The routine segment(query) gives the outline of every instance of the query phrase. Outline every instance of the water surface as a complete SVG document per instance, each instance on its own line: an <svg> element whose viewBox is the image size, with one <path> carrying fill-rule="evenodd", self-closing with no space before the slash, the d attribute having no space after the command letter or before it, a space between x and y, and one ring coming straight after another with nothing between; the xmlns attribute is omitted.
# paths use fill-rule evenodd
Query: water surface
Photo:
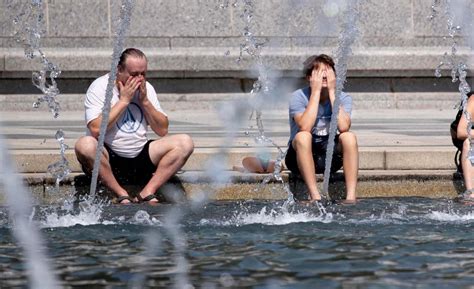
<svg viewBox="0 0 474 289"><path fill-rule="evenodd" d="M72 213L49 207L37 207L34 219L41 227L49 255L63 286L69 288L171 288L183 280L198 288L471 288L474 283L474 245L472 229L474 214L471 207L448 201L417 198L398 199L366 199L354 206L333 205L327 208L328 213L322 216L315 206L296 205L285 208L282 202L211 203L202 208L195 208L189 205L137 205L125 206L107 205L101 214ZM0 208L0 288L27 287L21 252L11 234L6 208Z"/></svg>

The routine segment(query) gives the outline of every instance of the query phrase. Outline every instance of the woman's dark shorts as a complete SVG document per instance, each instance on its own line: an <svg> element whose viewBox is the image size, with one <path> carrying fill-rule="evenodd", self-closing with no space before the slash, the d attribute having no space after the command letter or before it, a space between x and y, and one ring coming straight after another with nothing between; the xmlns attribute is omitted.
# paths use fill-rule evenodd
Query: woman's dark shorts
<svg viewBox="0 0 474 289"><path fill-rule="evenodd" d="M143 185L147 183L151 178L153 174L156 170L156 166L152 162L149 155L149 144L154 140L149 140L146 144L142 150L136 157L132 158L128 158L122 157L118 155L114 152L105 143L104 146L108 151L110 164L112 168L112 171L115 177L120 184L124 184Z"/></svg>
<svg viewBox="0 0 474 289"><path fill-rule="evenodd" d="M325 167L326 154L328 142L329 137L317 137L313 139L312 148L313 160L316 169L316 173L320 174L324 173ZM285 159L285 163L287 167L293 174L300 175L300 172L298 168L296 152L293 147L291 143L290 143ZM342 166L343 162L343 158L342 153L337 151L337 146L339 142L339 135L337 135L335 139L335 148L332 160L331 173L338 171Z"/></svg>

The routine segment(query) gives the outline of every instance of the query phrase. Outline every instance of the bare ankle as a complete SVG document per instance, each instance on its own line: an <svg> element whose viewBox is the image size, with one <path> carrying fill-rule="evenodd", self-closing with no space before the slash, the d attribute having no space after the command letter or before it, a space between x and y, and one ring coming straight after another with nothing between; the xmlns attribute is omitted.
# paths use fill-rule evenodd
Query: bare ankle
<svg viewBox="0 0 474 289"><path fill-rule="evenodd" d="M123 196L129 196L128 192L124 190L122 191L116 192L116 194L118 197Z"/></svg>
<svg viewBox="0 0 474 289"><path fill-rule="evenodd" d="M315 193L310 193L310 199L313 200L321 200L321 196L319 192L313 192Z"/></svg>
<svg viewBox="0 0 474 289"><path fill-rule="evenodd" d="M356 199L356 194L354 193L347 193L346 198L347 201L355 201Z"/></svg>

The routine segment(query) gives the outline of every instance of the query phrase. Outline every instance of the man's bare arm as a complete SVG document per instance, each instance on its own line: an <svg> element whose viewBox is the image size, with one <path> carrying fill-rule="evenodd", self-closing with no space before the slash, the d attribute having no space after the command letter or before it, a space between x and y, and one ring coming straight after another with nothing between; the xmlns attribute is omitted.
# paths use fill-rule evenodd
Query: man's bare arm
<svg viewBox="0 0 474 289"><path fill-rule="evenodd" d="M169 122L167 116L155 109L153 105L149 100L147 96L146 83L145 78L140 85L140 93L139 100L142 104L144 111L145 117L149 125L154 132L161 137L166 135L168 132Z"/></svg>
<svg viewBox="0 0 474 289"><path fill-rule="evenodd" d="M304 131L311 132L311 131L315 124L317 117L319 105L321 95L323 76L323 71L320 67L318 70L313 70L310 80L311 91L311 95L307 106L304 112L294 115L294 119L300 130L300 131Z"/></svg>

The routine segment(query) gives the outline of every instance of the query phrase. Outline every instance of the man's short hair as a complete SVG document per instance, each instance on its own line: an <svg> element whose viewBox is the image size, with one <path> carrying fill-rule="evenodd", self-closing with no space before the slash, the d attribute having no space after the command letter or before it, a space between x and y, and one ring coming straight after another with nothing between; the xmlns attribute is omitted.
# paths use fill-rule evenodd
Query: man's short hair
<svg viewBox="0 0 474 289"><path fill-rule="evenodd" d="M312 71L319 68L319 64L323 63L331 67L335 73L336 73L334 60L329 56L325 54L321 54L319 55L314 55L307 58L303 64L304 66L303 70L306 77L310 76L312 75Z"/></svg>
<svg viewBox="0 0 474 289"><path fill-rule="evenodd" d="M126 67L126 60L130 57L142 58L147 59L145 54L140 50L136 48L126 48L122 53L120 57L118 65L119 69L122 69Z"/></svg>

